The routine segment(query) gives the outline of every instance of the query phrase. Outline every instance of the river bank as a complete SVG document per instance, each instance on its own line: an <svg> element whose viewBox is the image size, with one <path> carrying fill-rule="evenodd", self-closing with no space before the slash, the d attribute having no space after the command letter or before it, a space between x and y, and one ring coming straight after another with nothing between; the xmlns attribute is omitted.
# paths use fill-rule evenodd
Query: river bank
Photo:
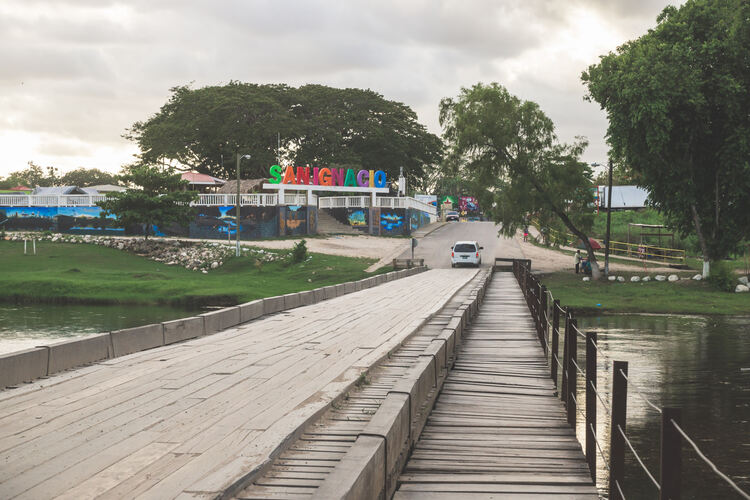
<svg viewBox="0 0 750 500"><path fill-rule="evenodd" d="M575 309L577 315L593 315L605 313L650 313L716 315L750 315L750 294L718 291L705 281L692 281L687 274L681 274L681 279L676 282L658 282L653 280L648 282L630 282L630 275L643 275L643 273L619 274L625 277L625 282L595 281L583 282L581 274L577 275L571 272L540 273L540 280L561 304Z"/></svg>
<svg viewBox="0 0 750 500"><path fill-rule="evenodd" d="M364 270L376 261L368 258L354 258L310 253L302 263L291 263L287 251L264 250L268 255L268 259L261 259L256 256L230 257L217 269L194 271L175 265L155 261L112 248L87 244L73 244L46 242L37 245L37 255L23 255L23 242L0 241L0 253L3 257L3 272L0 278L0 302L12 303L88 304L92 305L115 304L159 304L180 307L226 306L270 296L281 295L364 278L372 275Z"/></svg>

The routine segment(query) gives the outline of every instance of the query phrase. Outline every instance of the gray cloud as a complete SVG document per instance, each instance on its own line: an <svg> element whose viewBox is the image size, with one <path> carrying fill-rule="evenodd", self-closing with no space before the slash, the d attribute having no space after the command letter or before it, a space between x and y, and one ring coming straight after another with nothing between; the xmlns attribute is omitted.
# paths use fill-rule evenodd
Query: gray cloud
<svg viewBox="0 0 750 500"><path fill-rule="evenodd" d="M568 140L579 134L590 136L590 157L600 161L607 154L603 139L606 122L598 106L584 102L580 72L597 59L572 52L561 45L580 32L575 13L588 13L600 24L587 27L618 35L598 53L614 49L617 44L646 32L666 3L649 0L505 0L412 0L405 2L396 0L335 2L323 0L222 0L210 2L195 0L4 0L0 5L0 135L16 134L44 138L16 146L11 162L0 163L0 175L25 166L28 159L70 168L80 165L116 168L122 156L95 157L99 150L130 152L133 147L120 137L126 128L156 112L169 96L168 88L193 82L194 86L221 84L233 79L260 83L283 82L293 85L320 83L336 86L370 88L413 107L430 130L440 133L437 117L439 100L479 81L498 81L523 98L537 101L557 124L561 139Z"/></svg>

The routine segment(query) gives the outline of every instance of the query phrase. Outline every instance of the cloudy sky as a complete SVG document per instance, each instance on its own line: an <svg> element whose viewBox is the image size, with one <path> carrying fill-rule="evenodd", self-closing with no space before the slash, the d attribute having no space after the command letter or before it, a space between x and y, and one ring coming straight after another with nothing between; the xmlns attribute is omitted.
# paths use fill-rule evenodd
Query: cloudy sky
<svg viewBox="0 0 750 500"><path fill-rule="evenodd" d="M583 160L604 162L608 150L604 141L606 120L598 105L585 102L580 72L623 42L637 37L654 25L656 16L669 2L662 0L395 0L288 0L1 0L0 13L0 176L25 167L28 161L68 170L81 166L116 171L138 150L121 136L130 125L155 113L168 97L170 87L191 83L196 87L225 83L231 80L262 83L319 83L331 86L369 88L412 107L429 130L439 134L438 100L477 82L497 81L522 98L536 101L554 121L563 142L582 134L591 141Z"/></svg>

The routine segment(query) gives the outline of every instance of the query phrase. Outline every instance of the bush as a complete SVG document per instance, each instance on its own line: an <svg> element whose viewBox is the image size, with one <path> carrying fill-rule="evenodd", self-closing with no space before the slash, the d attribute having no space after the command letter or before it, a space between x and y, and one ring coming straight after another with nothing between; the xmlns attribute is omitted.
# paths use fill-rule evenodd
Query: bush
<svg viewBox="0 0 750 500"><path fill-rule="evenodd" d="M302 239L301 241L295 244L291 253L291 259L293 263L299 263L305 261L307 257L307 253L306 240Z"/></svg>
<svg viewBox="0 0 750 500"><path fill-rule="evenodd" d="M715 288L724 291L733 292L736 284L736 277L731 267L724 261L711 262L710 272L708 280Z"/></svg>

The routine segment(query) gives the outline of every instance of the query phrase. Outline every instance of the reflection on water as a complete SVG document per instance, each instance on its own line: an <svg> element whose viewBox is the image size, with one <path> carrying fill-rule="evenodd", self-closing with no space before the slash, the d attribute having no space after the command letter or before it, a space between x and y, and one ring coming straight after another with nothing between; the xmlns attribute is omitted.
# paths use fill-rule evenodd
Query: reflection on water
<svg viewBox="0 0 750 500"><path fill-rule="evenodd" d="M750 369L750 317L722 317L643 315L619 315L598 317L578 318L581 331L597 330L599 344L611 359L629 361L629 378L656 406L682 408L683 427L709 458L745 490L750 490ZM654 477L659 478L660 415L652 409L629 386L626 433ZM684 443L683 448L683 499L738 498ZM630 452L626 450L625 494L627 498L656 498L657 492ZM609 403L611 392L612 363L599 355L598 387ZM608 455L609 437L604 408L600 404L598 433ZM598 485L605 488L608 480L606 466L598 459ZM583 381L578 378L578 399L583 406L585 389ZM579 422L577 431L580 441L584 442L584 424ZM579 358L585 359L585 349L582 341L578 348Z"/></svg>
<svg viewBox="0 0 750 500"><path fill-rule="evenodd" d="M0 303L0 354L36 346L48 342L165 321L193 315L201 311L156 306L109 305L105 306L77 305L53 305L45 304L17 305Z"/></svg>

